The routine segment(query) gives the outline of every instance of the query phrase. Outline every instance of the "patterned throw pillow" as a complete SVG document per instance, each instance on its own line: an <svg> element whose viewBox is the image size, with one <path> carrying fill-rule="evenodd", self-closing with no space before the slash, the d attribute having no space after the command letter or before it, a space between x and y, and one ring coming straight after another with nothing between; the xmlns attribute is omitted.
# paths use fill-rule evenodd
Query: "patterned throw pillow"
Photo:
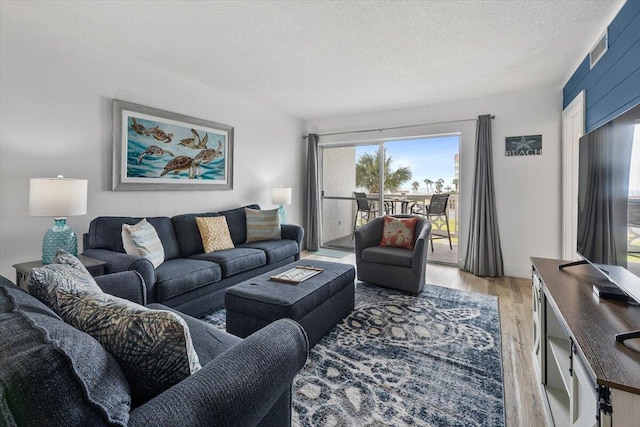
<svg viewBox="0 0 640 427"><path fill-rule="evenodd" d="M134 255L138 255L150 260L154 266L156 268L164 262L164 249L155 228L143 218L141 221L134 225L124 224L122 226L123 231L128 232L138 252L139 253L130 253L125 245L125 251L129 254ZM124 245L125 239L123 239L123 247Z"/></svg>
<svg viewBox="0 0 640 427"><path fill-rule="evenodd" d="M256 210L248 208L245 208L247 228L247 243L258 241L281 239L281 231L278 212L278 209L268 210Z"/></svg>
<svg viewBox="0 0 640 427"><path fill-rule="evenodd" d="M235 247L232 240L226 219L223 215L216 217L196 217L197 224L202 240L204 251L205 253L209 253L226 249L231 249Z"/></svg>
<svg viewBox="0 0 640 427"><path fill-rule="evenodd" d="M130 385L134 406L141 404L181 381L201 368L198 358L193 346L188 326L180 316L169 311L152 310L127 300L104 293L83 292L59 288L57 292L60 303L60 315L67 322L78 329L92 336L99 342L116 358Z"/></svg>
<svg viewBox="0 0 640 427"><path fill-rule="evenodd" d="M79 259L63 250L59 250L52 263L32 270L29 277L28 287L29 293L33 295L57 313L59 314L59 304L56 293L56 288L71 289L78 289L86 291L101 292L101 289Z"/></svg>
<svg viewBox="0 0 640 427"><path fill-rule="evenodd" d="M414 235L417 222L417 218L397 218L389 216L384 216L384 225L382 239L380 243L380 246L403 248L412 250L414 247Z"/></svg>

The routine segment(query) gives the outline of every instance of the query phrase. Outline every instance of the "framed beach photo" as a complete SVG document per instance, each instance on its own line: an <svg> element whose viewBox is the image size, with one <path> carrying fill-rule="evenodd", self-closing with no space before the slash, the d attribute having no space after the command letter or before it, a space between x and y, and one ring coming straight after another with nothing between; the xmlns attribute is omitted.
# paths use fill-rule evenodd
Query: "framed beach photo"
<svg viewBox="0 0 640 427"><path fill-rule="evenodd" d="M114 111L113 172L112 189L120 191L137 190L228 190L233 188L233 127L201 119L186 116L114 99L113 106Z"/></svg>

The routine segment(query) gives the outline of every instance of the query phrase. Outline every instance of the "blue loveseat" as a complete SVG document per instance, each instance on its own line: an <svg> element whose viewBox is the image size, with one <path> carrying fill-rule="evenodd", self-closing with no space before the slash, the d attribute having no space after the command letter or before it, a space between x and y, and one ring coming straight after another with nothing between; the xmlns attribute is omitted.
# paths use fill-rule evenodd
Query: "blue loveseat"
<svg viewBox="0 0 640 427"><path fill-rule="evenodd" d="M147 221L156 229L164 249L165 261L155 269L148 259L126 254L123 245L121 235L122 224L135 224L143 218L102 216L91 220L88 233L84 235L84 255L107 262L105 273L136 271L142 275L146 289L141 291L145 299L142 303L160 303L192 316L198 317L223 306L225 290L231 286L276 268L300 259L301 243L304 231L301 226L286 224L281 226L281 239L247 243L245 207L219 212L195 213L178 215L173 217L147 217ZM235 248L205 254L195 217L207 217L225 215ZM247 205L252 209L260 209L259 205Z"/></svg>

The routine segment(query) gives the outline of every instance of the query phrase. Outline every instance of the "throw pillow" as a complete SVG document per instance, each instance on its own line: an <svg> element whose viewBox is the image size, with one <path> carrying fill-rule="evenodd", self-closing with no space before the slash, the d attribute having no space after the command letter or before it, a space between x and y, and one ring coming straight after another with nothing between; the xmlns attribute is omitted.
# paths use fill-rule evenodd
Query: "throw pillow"
<svg viewBox="0 0 640 427"><path fill-rule="evenodd" d="M129 234L134 243L139 255L151 261L155 268L156 268L164 262L164 248L154 227L143 218L141 221L134 225L124 224L122 226L123 230L126 230ZM128 254L137 255L133 253L127 252Z"/></svg>
<svg viewBox="0 0 640 427"><path fill-rule="evenodd" d="M66 425L89 426L127 426L131 401L129 385L123 373L115 360L95 339L66 323L44 304L0 276L0 322L3 332L0 344L0 425L62 426Z"/></svg>
<svg viewBox="0 0 640 427"><path fill-rule="evenodd" d="M79 259L63 250L59 250L52 263L32 270L29 276L28 288L29 292L57 313L59 313L59 305L56 293L56 288L73 289L79 289L87 291L102 292L101 289Z"/></svg>
<svg viewBox="0 0 640 427"><path fill-rule="evenodd" d="M122 224L121 234L123 245L125 252L130 255L134 255L139 257L141 256L140 252L136 246L129 232L125 227L126 224Z"/></svg>
<svg viewBox="0 0 640 427"><path fill-rule="evenodd" d="M278 209L268 210L256 210L248 208L245 208L247 228L247 243L258 241L281 239L281 231L278 212Z"/></svg>
<svg viewBox="0 0 640 427"><path fill-rule="evenodd" d="M227 223L226 217L222 216L216 217L196 217L196 221L201 237L205 254L226 249L231 249L235 247L232 240Z"/></svg>
<svg viewBox="0 0 640 427"><path fill-rule="evenodd" d="M81 292L59 288L58 296L62 318L73 326L92 336L110 352L118 362L130 385L134 407L141 404L181 381L201 368L198 357L194 349L187 324L181 317L170 311L149 309L133 302L104 293Z"/></svg>
<svg viewBox="0 0 640 427"><path fill-rule="evenodd" d="M397 218L390 216L384 216L384 223L382 239L379 246L406 248L412 250L414 246L414 234L418 218Z"/></svg>

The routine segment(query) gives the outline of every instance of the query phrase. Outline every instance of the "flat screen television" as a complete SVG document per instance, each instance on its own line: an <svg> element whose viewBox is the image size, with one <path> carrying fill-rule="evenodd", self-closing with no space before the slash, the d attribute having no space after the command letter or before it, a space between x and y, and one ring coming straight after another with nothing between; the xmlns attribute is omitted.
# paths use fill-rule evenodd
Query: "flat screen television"
<svg viewBox="0 0 640 427"><path fill-rule="evenodd" d="M612 282L618 286L633 299L640 303L640 104L579 139L578 192L577 251L581 258L594 265ZM617 273L625 269L623 276Z"/></svg>

